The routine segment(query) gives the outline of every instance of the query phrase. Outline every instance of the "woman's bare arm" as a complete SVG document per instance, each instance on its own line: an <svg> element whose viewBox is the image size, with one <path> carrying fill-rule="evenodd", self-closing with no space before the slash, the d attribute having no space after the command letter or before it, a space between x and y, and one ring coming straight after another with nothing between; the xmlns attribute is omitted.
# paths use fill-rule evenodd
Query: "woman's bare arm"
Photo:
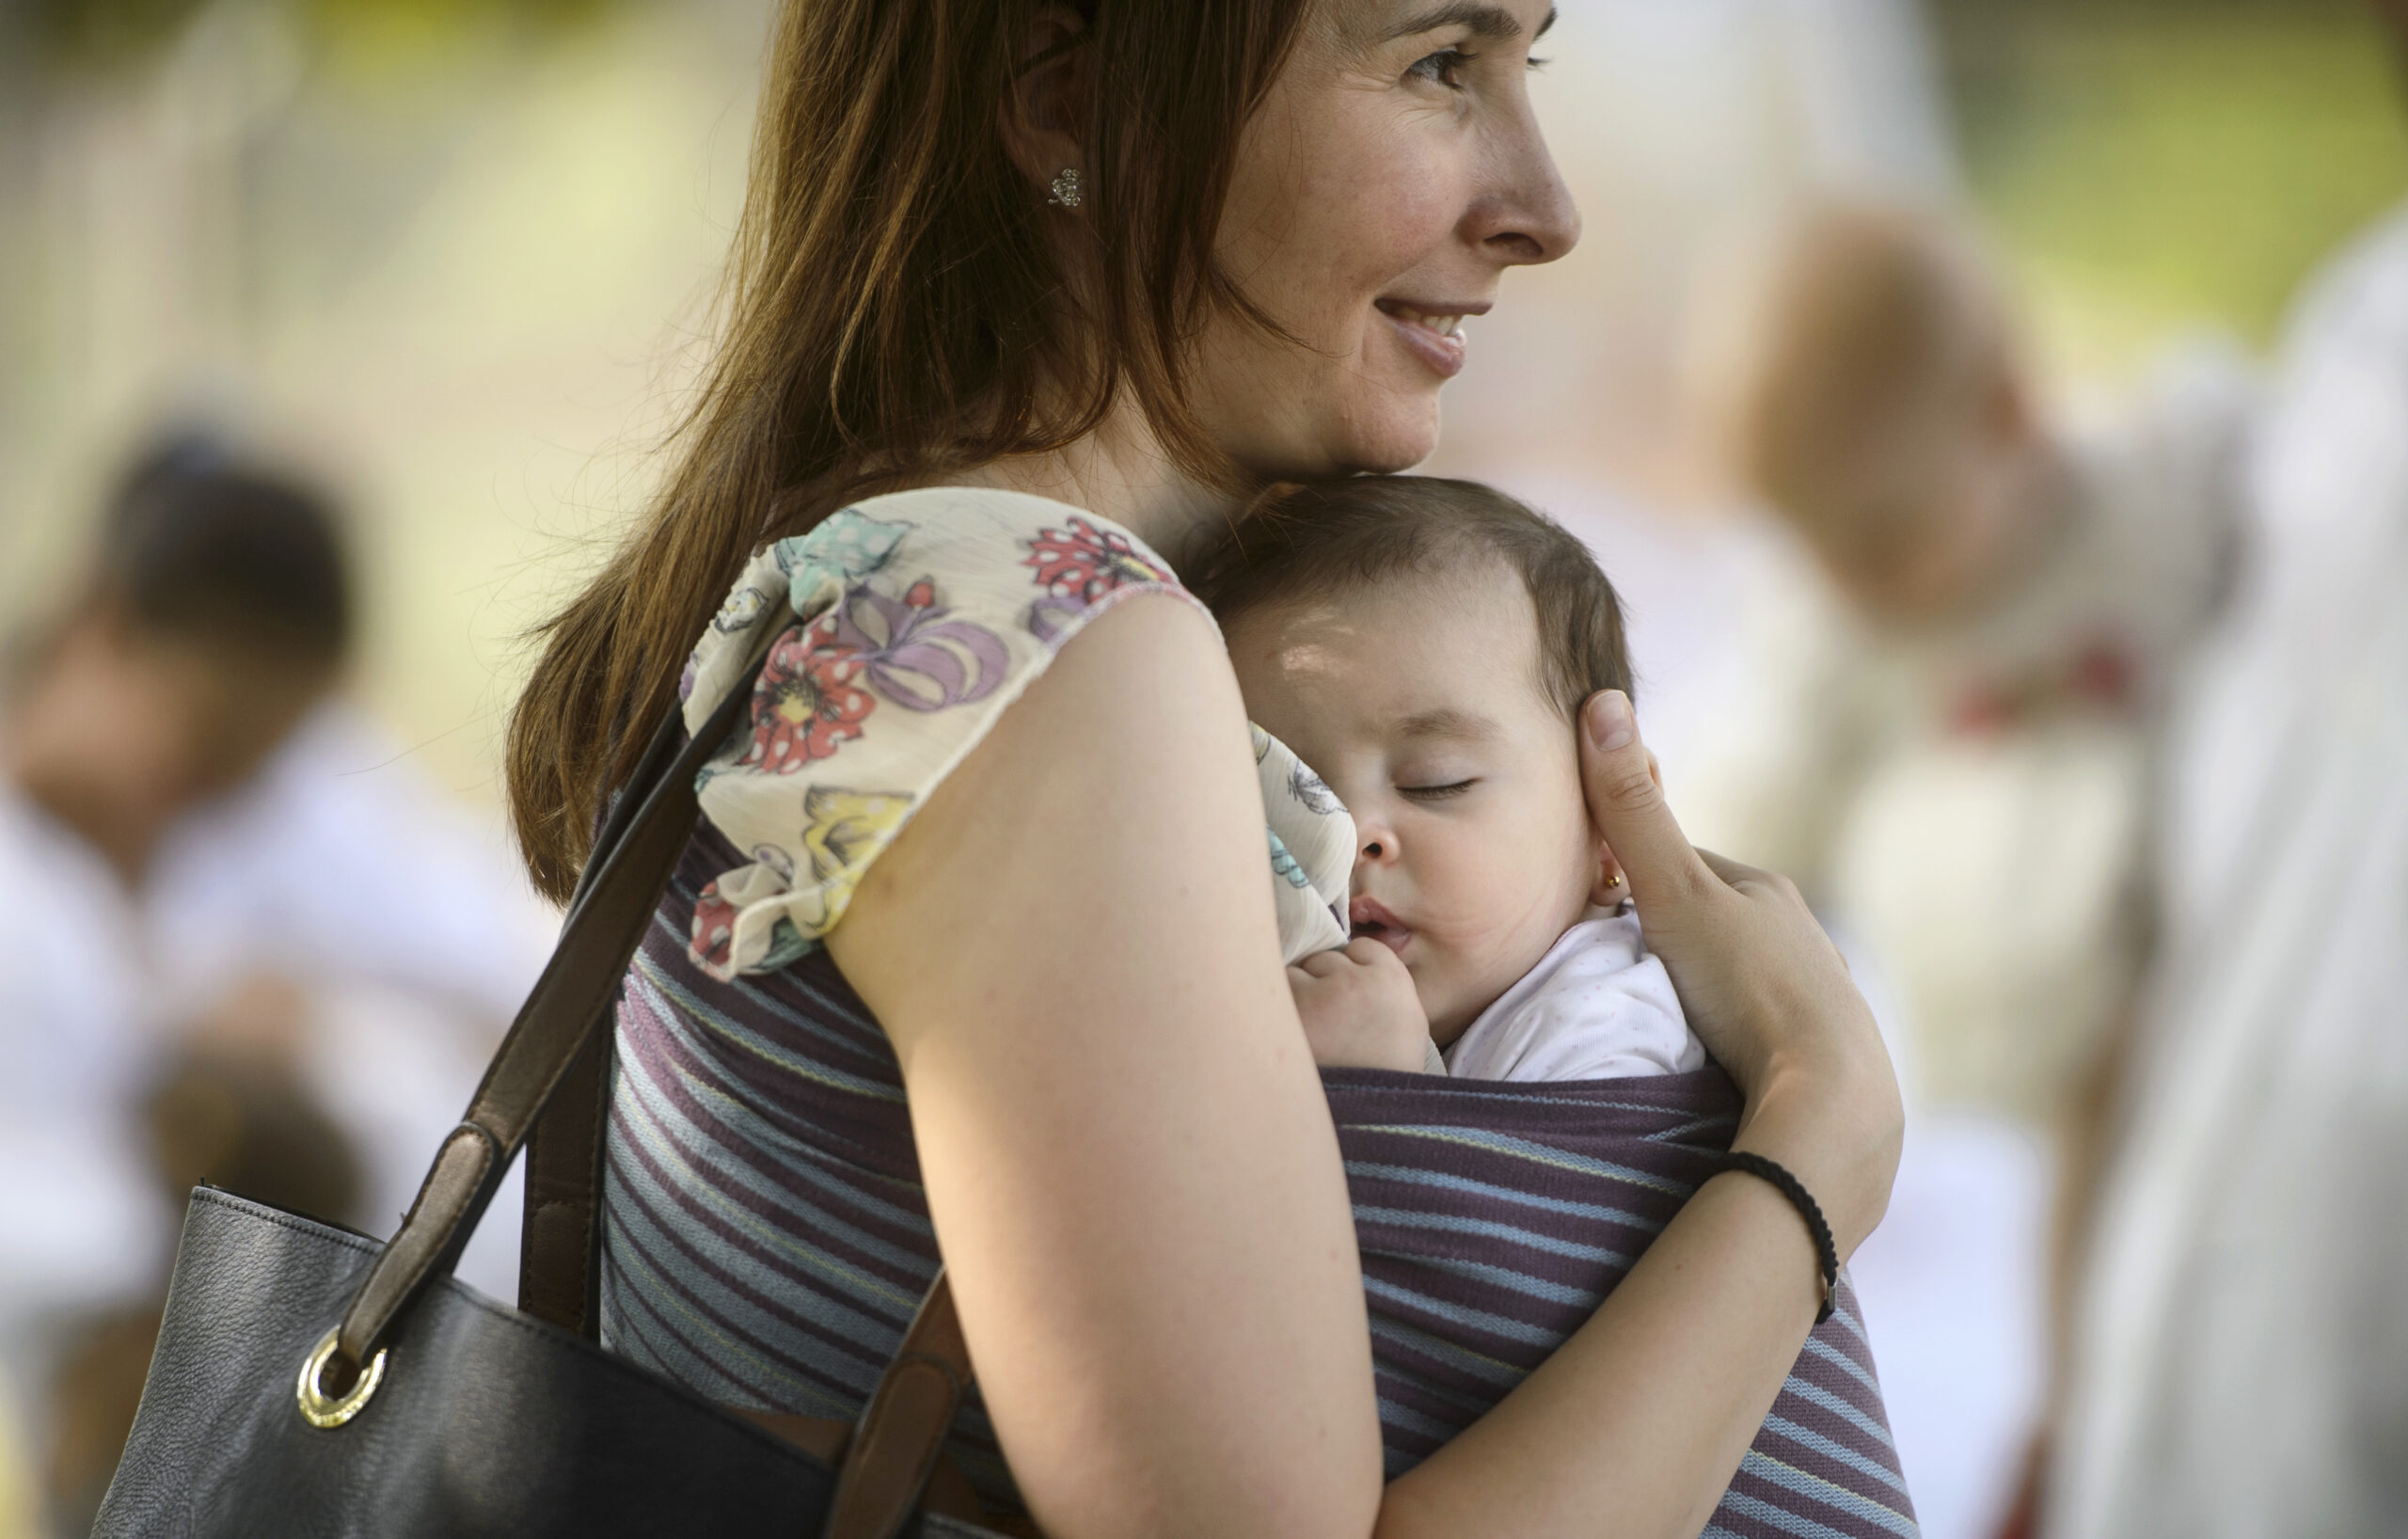
<svg viewBox="0 0 2408 1539"><path fill-rule="evenodd" d="M1361 1535L1370 1529L1383 1476L1359 1265L1336 1140L1277 954L1259 802L1243 707L1218 639L1185 605L1150 596L1123 603L1073 641L875 865L830 944L835 959L893 1039L904 1071L929 1200L987 1402L1025 1499L1053 1535Z"/></svg>

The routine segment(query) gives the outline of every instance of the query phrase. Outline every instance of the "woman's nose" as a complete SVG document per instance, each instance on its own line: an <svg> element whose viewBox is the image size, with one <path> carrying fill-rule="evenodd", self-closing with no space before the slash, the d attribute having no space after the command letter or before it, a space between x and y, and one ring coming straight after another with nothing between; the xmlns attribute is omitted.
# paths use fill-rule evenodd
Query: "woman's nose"
<svg viewBox="0 0 2408 1539"><path fill-rule="evenodd" d="M1474 235L1491 258L1505 265L1534 264L1556 261L1576 246L1581 232L1581 218L1526 101L1497 146L1498 174L1494 192L1473 210Z"/></svg>

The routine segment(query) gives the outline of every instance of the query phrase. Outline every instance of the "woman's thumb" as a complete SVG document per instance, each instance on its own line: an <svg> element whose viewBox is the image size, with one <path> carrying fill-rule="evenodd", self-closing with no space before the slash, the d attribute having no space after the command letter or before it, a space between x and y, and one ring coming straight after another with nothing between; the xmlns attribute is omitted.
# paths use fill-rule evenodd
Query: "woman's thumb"
<svg viewBox="0 0 2408 1539"><path fill-rule="evenodd" d="M1623 691L1608 690L1590 696L1581 711L1581 760L1585 789L1592 818L1629 880L1632 896L1644 913L1652 904L1659 917L1688 901L1710 874L1674 820L1639 732L1630 701Z"/></svg>

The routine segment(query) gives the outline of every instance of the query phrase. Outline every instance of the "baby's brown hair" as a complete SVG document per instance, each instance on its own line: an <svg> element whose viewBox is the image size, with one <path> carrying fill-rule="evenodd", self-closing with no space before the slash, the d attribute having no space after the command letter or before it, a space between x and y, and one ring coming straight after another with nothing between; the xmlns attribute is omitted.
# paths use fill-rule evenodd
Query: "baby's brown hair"
<svg viewBox="0 0 2408 1539"><path fill-rule="evenodd" d="M1543 690L1568 721L1576 720L1582 702L1600 690L1633 690L1620 606L1615 591L1584 544L1555 522L1493 487L1468 481L1416 476L1367 476L1319 484L1275 485L1259 495L1242 518L1187 567L1186 582L1226 626L1243 614L1275 604L1345 595L1400 577L1442 578L1481 558L1501 563L1520 578L1531 601L1539 630Z"/></svg>

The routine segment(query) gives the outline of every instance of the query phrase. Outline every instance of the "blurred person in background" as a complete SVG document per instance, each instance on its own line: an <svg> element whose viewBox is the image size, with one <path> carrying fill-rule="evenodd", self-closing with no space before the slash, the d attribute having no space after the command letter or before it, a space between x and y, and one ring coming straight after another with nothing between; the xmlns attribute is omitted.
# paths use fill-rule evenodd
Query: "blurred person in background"
<svg viewBox="0 0 2408 1539"><path fill-rule="evenodd" d="M2076 1328L2073 1378L2048 1493L2046 1531L2056 1539L2347 1539L2408 1532L2408 210L2380 224L2312 285L2294 315L2260 429L2251 475L2252 562L2171 737L2158 886L2162 941L2128 1075L2120 1140L2100 1200ZM2408 58L2408 0L2377 5Z"/></svg>
<svg viewBox="0 0 2408 1539"><path fill-rule="evenodd" d="M0 1376L27 1438L50 1449L58 1514L79 1511L96 1493L93 1395L43 1404L52 1371L153 1317L183 1193L196 1176L340 1204L322 1214L382 1233L396 1218L543 954L545 919L496 844L393 760L397 752L339 695L356 623L340 517L325 498L289 473L245 464L207 440L179 439L143 458L111 500L87 573L17 662L0 716ZM510 1289L516 1237L499 1227L463 1271L489 1292ZM161 1134L162 1104L214 1107L211 1139ZM57 1381L69 1389L103 1385L80 1372ZM276 1128L319 1129L315 1137L271 1136Z"/></svg>
<svg viewBox="0 0 2408 1539"><path fill-rule="evenodd" d="M0 1048L7 1180L0 1183L6 1344L14 1358L45 1314L91 1298L148 1286L164 1255L161 1215L145 1179L128 1116L165 1040L160 1020L191 1002L164 992L150 972L139 905L165 844L179 820L251 778L339 678L351 627L347 584L331 516L312 495L278 480L186 469L177 451L140 468L113 500L93 569L58 617L19 660L0 724Z"/></svg>
<svg viewBox="0 0 2408 1539"><path fill-rule="evenodd" d="M2060 1358L2074 1245L2099 1158L2100 1103L2154 934L2147 877L2153 785L2170 698L2224 600L2237 555L2254 385L2231 354L2197 345L2170 356L2136 397L2099 420L2067 421L2044 406L2001 280L1971 231L1951 215L1892 201L1821 196L1779 218L1716 294L1719 334L1702 339L1704 418L1735 482L1783 522L1822 576L1824 592L1760 614L1755 644L1788 689L1730 755L1705 768L1731 849L1796 877L1861 944L1896 996L1923 1170L1936 1187L1928 1209L1909 1173L1883 1243L1863 1269L1877 1296L1893 1252L1923 1297L1885 1320L1943 1309L1928 1334L1907 1328L1886 1356L1906 1398L1931 1358L1946 1387L1928 1408L1990 1448L1966 1499L1979 1526L2008 1504L2029 1420L2043 1419Z"/></svg>
<svg viewBox="0 0 2408 1539"><path fill-rule="evenodd" d="M2142 871L2149 765L2171 688L2218 609L2235 555L2252 388L2241 369L2202 351L2182 358L2116 418L2079 429L2052 420L2021 358L2001 284L1967 233L1939 216L1871 202L1826 200L1806 207L1769 244L1751 291L1733 296L1744 341L1727 350L1716 416L1739 480L1803 540L1840 604L1799 722L1782 722L1776 773L1760 776L1752 849L1769 849L1847 916L1891 969L1911 1025L1915 1071L1926 1098L2052 1125L2124 1010L2147 946Z"/></svg>

